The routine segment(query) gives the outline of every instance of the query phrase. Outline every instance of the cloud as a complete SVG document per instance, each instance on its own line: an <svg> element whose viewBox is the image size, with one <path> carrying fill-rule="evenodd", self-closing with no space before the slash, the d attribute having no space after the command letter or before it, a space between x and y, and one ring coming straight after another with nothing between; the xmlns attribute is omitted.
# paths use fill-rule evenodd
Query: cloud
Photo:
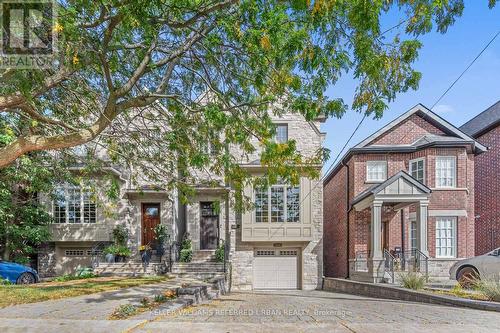
<svg viewBox="0 0 500 333"><path fill-rule="evenodd" d="M450 105L442 104L438 104L433 110L435 112L441 114L445 114L452 113L456 110Z"/></svg>

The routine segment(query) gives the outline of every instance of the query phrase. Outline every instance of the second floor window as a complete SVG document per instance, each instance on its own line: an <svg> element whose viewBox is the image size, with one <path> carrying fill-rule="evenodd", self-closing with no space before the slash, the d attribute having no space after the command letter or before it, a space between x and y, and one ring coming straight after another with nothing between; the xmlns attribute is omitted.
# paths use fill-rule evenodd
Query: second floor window
<svg viewBox="0 0 500 333"><path fill-rule="evenodd" d="M387 165L386 161L367 161L366 164L366 181L369 182L381 182L386 180L387 176Z"/></svg>
<svg viewBox="0 0 500 333"><path fill-rule="evenodd" d="M288 140L288 125L286 124L279 124L277 125L276 126L276 130L275 141L278 143L286 143Z"/></svg>
<svg viewBox="0 0 500 333"><path fill-rule="evenodd" d="M424 185L425 181L425 159L421 158L422 159L417 159L409 161L409 169L410 175Z"/></svg>
<svg viewBox="0 0 500 333"><path fill-rule="evenodd" d="M436 159L436 187L441 188L452 187L456 187L456 158L453 156L437 156Z"/></svg>
<svg viewBox="0 0 500 333"><path fill-rule="evenodd" d="M96 205L94 200L92 199L90 191L77 186L66 185L57 187L55 191L55 198L53 202L53 214L55 223L96 223Z"/></svg>
<svg viewBox="0 0 500 333"><path fill-rule="evenodd" d="M298 186L280 185L274 185L268 188L258 187L255 190L255 221L259 223L264 222L300 222L300 190Z"/></svg>

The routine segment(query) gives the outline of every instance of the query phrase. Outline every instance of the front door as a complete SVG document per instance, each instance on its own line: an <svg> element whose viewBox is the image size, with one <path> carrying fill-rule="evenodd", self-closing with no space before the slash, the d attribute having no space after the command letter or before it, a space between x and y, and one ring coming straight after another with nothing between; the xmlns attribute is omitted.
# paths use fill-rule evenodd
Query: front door
<svg viewBox="0 0 500 333"><path fill-rule="evenodd" d="M207 250L216 249L218 245L218 232L219 216L215 206L213 202L201 202L200 205L201 210L200 227L200 249L204 250L205 249Z"/></svg>
<svg viewBox="0 0 500 333"><path fill-rule="evenodd" d="M387 222L383 222L382 225L382 230L381 235L382 239L381 241L382 247L382 251L385 250L389 250L389 223Z"/></svg>
<svg viewBox="0 0 500 333"><path fill-rule="evenodd" d="M152 244L155 239L155 235L154 230L157 225L160 224L160 203L142 203L142 231L141 244L144 245Z"/></svg>

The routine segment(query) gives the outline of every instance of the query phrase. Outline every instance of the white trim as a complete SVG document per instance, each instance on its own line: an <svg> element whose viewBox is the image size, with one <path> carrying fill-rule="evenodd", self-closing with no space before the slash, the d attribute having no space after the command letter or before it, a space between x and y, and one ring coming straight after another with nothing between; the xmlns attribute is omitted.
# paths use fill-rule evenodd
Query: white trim
<svg viewBox="0 0 500 333"><path fill-rule="evenodd" d="M458 248L457 244L458 224L457 222L458 218L453 216L443 216L436 219L435 224L435 258L455 258L458 256L457 252ZM452 245L452 255L438 255L438 239L448 239L447 235L446 237L438 237L438 223L447 219L451 222L451 226L452 236L451 234L453 244ZM446 248L448 246L444 246Z"/></svg>
<svg viewBox="0 0 500 333"><path fill-rule="evenodd" d="M366 161L366 174L365 181L368 183L377 183L384 182L386 179L387 181L388 168L388 164L386 160L370 160ZM385 176L381 179L370 179L369 176L369 164L372 163L383 163L385 168L384 175Z"/></svg>
<svg viewBox="0 0 500 333"><path fill-rule="evenodd" d="M422 158L416 158L409 161L409 173L412 177L416 179L412 174L413 170L412 169L412 164L414 163L418 163L419 161L423 161L423 179L422 183L425 184L427 183L426 178L426 161L425 157L420 157Z"/></svg>
<svg viewBox="0 0 500 333"><path fill-rule="evenodd" d="M446 217L450 216L463 217L467 217L468 215L466 210L430 210L428 211L429 217ZM410 212L409 215L409 219L416 219L416 213L414 212Z"/></svg>
<svg viewBox="0 0 500 333"><path fill-rule="evenodd" d="M458 176L457 173L458 169L457 156L449 155L440 155L435 157L435 187L439 189L455 189L457 186L457 180ZM438 183L438 178L437 174L438 170L438 160L440 159L453 159L454 163L453 178L453 182L452 186L439 186Z"/></svg>

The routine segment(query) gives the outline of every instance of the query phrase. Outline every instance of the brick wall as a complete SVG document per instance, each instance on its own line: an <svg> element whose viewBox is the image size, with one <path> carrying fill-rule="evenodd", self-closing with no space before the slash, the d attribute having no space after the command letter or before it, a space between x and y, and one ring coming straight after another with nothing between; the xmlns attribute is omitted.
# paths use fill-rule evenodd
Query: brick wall
<svg viewBox="0 0 500 333"><path fill-rule="evenodd" d="M490 149L486 152L475 157L475 213L477 217L475 224L475 247L476 255L480 255L485 253L500 246L500 200L499 196L500 190L500 179L499 175L500 165L500 125L477 138L481 143Z"/></svg>
<svg viewBox="0 0 500 333"><path fill-rule="evenodd" d="M465 212L467 216L457 216L457 257L470 257L475 255L474 240L474 155L464 147L458 148L428 148L411 153L356 154L347 161L349 168L349 203L356 196L374 184L366 182L366 160L387 160L387 178L402 170L409 171L409 161L418 158L425 158L425 184L432 189L428 211L449 210ZM347 252L342 248L348 244L349 248L349 258L353 259L357 253L370 250L370 231L371 213L369 208L357 213L354 209L347 213L346 205L346 179L347 167L343 166L324 186L324 198L325 276L334 277L345 277L347 273ZM371 144L406 144L411 143L427 134L445 135L442 131L418 116L414 115L385 134L374 140ZM435 189L435 170L436 156L455 156L457 160L457 185L455 189ZM389 230L388 243L390 249L401 246L401 220L400 213L385 211L382 221L386 223ZM435 232L436 217L428 216L428 249L431 257L435 256ZM410 213L415 213L415 206L404 209L405 250L410 249ZM347 237L346 215L349 221L349 241ZM498 159L496 159L497 167L491 170L498 170Z"/></svg>
<svg viewBox="0 0 500 333"><path fill-rule="evenodd" d="M346 191L347 179L347 168L342 168L331 181L326 184L323 190L325 204L323 209L324 233L324 260L325 264L324 275L330 277L347 277L347 222L347 209Z"/></svg>

